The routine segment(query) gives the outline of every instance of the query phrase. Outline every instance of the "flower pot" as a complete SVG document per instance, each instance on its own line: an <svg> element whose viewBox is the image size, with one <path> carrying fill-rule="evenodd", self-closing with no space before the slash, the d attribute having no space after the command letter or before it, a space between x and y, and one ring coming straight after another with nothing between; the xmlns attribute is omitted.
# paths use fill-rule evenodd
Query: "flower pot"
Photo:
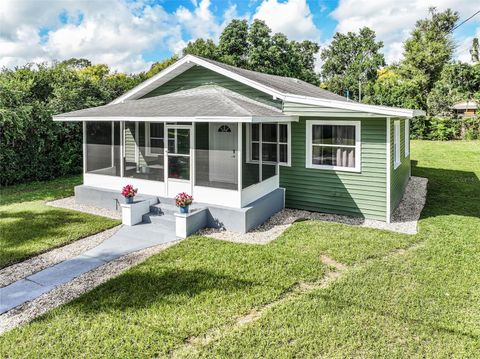
<svg viewBox="0 0 480 359"><path fill-rule="evenodd" d="M132 204L133 202L134 197L125 197L125 203L128 204Z"/></svg>
<svg viewBox="0 0 480 359"><path fill-rule="evenodd" d="M184 206L186 207L179 207L180 213L189 213L189 206Z"/></svg>

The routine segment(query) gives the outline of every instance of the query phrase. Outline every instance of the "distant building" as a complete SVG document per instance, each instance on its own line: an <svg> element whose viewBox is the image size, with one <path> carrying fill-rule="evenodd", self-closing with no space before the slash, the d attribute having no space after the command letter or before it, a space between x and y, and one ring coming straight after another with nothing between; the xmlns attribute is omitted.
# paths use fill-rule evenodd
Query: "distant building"
<svg viewBox="0 0 480 359"><path fill-rule="evenodd" d="M478 113L478 104L476 101L472 100L468 100L466 101L458 102L451 107L455 112L455 114L459 117L472 117L477 115Z"/></svg>

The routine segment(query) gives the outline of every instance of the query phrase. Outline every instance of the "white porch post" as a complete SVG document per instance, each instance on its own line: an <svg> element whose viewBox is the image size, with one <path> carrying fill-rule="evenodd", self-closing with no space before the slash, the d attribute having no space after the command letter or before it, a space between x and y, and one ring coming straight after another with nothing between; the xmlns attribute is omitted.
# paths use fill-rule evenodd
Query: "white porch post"
<svg viewBox="0 0 480 359"><path fill-rule="evenodd" d="M83 141L82 145L83 155L83 174L85 174L87 170L87 157L86 159L87 154L86 137L86 121L84 121L82 122L83 136Z"/></svg>
<svg viewBox="0 0 480 359"><path fill-rule="evenodd" d="M238 136L238 144L237 149L238 147L237 153L238 159L237 164L238 162L238 172L237 170L238 176L238 190L241 194L242 188L242 169L243 151L242 144L243 146L242 135L243 125L240 121L237 125L238 127L238 132L237 130Z"/></svg>
<svg viewBox="0 0 480 359"><path fill-rule="evenodd" d="M120 177L124 177L124 155L125 157L124 150L124 134L125 136L124 126L125 122L124 121L120 121Z"/></svg>
<svg viewBox="0 0 480 359"><path fill-rule="evenodd" d="M262 165L263 160L262 145L263 141L262 136L262 123L259 123L259 183L262 182L263 174L262 175L262 171L263 163Z"/></svg>

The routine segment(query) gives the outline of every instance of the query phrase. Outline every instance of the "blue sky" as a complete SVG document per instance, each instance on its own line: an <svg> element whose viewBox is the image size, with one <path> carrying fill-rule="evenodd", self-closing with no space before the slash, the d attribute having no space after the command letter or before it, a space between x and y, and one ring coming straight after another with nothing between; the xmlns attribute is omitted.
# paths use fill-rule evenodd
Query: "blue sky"
<svg viewBox="0 0 480 359"><path fill-rule="evenodd" d="M402 55L402 43L408 36L416 20L427 15L428 6L436 6L440 11L450 7L460 13L461 20L480 10L480 4L469 0L225 0L1 0L0 8L0 66L13 67L33 61L44 61L61 60L72 57L85 57L96 63L106 63L117 71L136 72L148 69L151 64L180 51L188 41L201 37L217 40L225 25L233 18L244 18L251 22L255 18L263 19L275 32L283 32L290 38L299 40L306 39L316 41L322 46L326 46L335 32L357 31L361 26L368 26L375 30L378 38L385 43L384 52L388 62L398 61ZM470 61L468 52L473 36L480 36L480 14L454 32L454 38L457 44L456 58L463 61Z"/></svg>

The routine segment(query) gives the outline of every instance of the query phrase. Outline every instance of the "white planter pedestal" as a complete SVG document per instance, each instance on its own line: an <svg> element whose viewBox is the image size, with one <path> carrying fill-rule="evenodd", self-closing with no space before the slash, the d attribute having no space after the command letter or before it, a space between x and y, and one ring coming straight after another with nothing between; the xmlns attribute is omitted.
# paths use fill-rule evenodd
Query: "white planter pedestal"
<svg viewBox="0 0 480 359"><path fill-rule="evenodd" d="M208 213L207 208L193 210L188 213L175 213L176 227L176 236L180 238L185 238L190 235L203 228L207 225L208 217L207 218Z"/></svg>
<svg viewBox="0 0 480 359"><path fill-rule="evenodd" d="M139 201L135 202L135 201L131 204L121 204L122 212L122 222L124 225L131 226L142 222L142 216L150 211L150 203L147 199L143 201Z"/></svg>

